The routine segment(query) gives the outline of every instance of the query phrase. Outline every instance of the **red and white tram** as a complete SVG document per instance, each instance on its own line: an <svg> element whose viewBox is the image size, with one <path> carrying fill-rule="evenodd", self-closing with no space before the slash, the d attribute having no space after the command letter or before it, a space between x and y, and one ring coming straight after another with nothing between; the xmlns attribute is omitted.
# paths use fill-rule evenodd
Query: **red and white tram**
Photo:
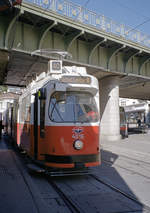
<svg viewBox="0 0 150 213"><path fill-rule="evenodd" d="M37 79L30 84L20 97L17 109L18 113L14 113L17 117L17 124L12 126L17 126L17 133L16 137L17 145L27 152L28 155L41 165L47 168L54 168L74 170L83 169L94 166L98 166L100 164L99 127L100 122L99 115L99 88L98 81L94 76L88 75L84 67L62 67L62 60L54 60L49 62L50 71L46 73L42 73Z"/></svg>

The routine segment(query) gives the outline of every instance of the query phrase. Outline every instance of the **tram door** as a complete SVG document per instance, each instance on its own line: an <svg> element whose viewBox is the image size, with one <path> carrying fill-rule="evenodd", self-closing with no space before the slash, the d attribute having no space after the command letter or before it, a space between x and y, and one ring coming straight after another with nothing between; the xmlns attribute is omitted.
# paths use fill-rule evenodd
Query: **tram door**
<svg viewBox="0 0 150 213"><path fill-rule="evenodd" d="M34 105L34 158L37 159L38 153L38 93L35 94Z"/></svg>
<svg viewBox="0 0 150 213"><path fill-rule="evenodd" d="M46 90L42 88L38 91L39 92L35 94L34 105L34 158L37 159L39 150L38 149L38 144L40 140L45 138L45 112L46 96ZM38 104L39 102L39 106ZM38 123L39 120L39 124ZM39 126L39 129L38 127Z"/></svg>
<svg viewBox="0 0 150 213"><path fill-rule="evenodd" d="M13 107L11 107L10 110L10 134L12 137L13 133Z"/></svg>

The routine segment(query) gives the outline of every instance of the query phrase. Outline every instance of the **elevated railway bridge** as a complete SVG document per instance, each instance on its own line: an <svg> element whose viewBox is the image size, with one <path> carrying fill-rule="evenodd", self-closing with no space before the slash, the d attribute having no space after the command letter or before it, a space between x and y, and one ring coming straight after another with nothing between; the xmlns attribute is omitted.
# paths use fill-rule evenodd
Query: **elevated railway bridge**
<svg viewBox="0 0 150 213"><path fill-rule="evenodd" d="M30 80L43 71L47 71L47 61L50 59L45 55L32 54L36 49L57 49L67 51L72 54L72 58L64 59L64 65L86 66L88 73L94 75L99 79L100 87L101 127L101 137L114 140L120 137L119 122L119 109L118 102L119 96L123 97L145 99L150 99L150 37L138 31L133 30L125 26L94 12L88 10L79 5L63 0L24 0L20 1L14 0L6 0L0 2L0 84L7 85L11 85L23 87L27 85Z"/></svg>

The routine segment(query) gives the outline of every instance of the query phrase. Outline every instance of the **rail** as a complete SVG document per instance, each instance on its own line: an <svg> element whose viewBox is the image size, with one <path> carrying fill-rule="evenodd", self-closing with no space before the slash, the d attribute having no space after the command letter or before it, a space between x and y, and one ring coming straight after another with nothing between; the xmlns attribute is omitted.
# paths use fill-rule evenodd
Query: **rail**
<svg viewBox="0 0 150 213"><path fill-rule="evenodd" d="M127 40L129 40L137 43L143 46L150 47L150 36L143 33L139 31L135 30L130 27L117 23L111 19L106 17L103 15L96 13L85 8L77 4L70 2L66 0L23 0L23 2L30 4L35 5L45 10L55 12L60 15L65 16L73 20L75 20L83 24L91 26L101 31L105 31L105 32L114 34Z"/></svg>

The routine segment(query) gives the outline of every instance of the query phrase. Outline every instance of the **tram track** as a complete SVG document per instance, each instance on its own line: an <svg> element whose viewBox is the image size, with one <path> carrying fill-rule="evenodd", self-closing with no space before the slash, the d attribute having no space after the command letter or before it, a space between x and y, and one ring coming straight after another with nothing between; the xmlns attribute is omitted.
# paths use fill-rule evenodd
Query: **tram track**
<svg viewBox="0 0 150 213"><path fill-rule="evenodd" d="M134 161L138 161L137 162L145 164L149 166L150 164L150 163L142 160L140 160L136 158L132 158L126 155L120 154L119 153L119 157L120 157ZM109 161L112 163L114 162Z"/></svg>
<svg viewBox="0 0 150 213"><path fill-rule="evenodd" d="M86 209L84 210L81 206L80 208L80 203L78 206L78 203L73 201L75 200L70 196L69 196L57 185L57 181L54 180L54 178L48 177L46 177L47 182L49 183L56 192L60 198L65 203L66 207L67 209L68 207L69 212L74 213L86 213ZM100 179L102 178L93 174L89 174L86 176L88 176L95 179L97 181L114 191L120 194L130 200L136 203L136 204L141 206L141 209L147 211L145 212L150 212L150 206L146 205L138 200L133 196L127 193L115 186L109 183L104 180ZM141 212L141 210L132 210L129 212ZM103 160L103 162L107 163L112 164L111 162ZM37 206L36 205L38 213L39 212L38 205ZM120 168L127 169L122 167L120 167L122 166L116 165L119 166ZM133 172L132 170L126 169L129 171ZM140 175L142 174L138 173L136 173ZM120 213L120 211L116 212L119 213ZM98 211L99 213L102 211ZM141 175L144 177L146 176ZM36 201L35 203L37 204ZM147 176L146 178L148 178Z"/></svg>
<svg viewBox="0 0 150 213"><path fill-rule="evenodd" d="M119 193L129 199L133 201L139 205L144 209L142 210L148 210L146 211L150 212L150 206L148 206L138 200L134 197L128 194L117 187L105 181L100 179L100 178L93 174L88 175L90 176L99 182L110 188L118 193Z"/></svg>
<svg viewBox="0 0 150 213"><path fill-rule="evenodd" d="M52 178L49 177L45 179L48 181L48 182L53 188L57 193L60 198L65 203L66 207L67 209L68 207L69 212L76 213L83 213L87 212L85 207L85 210L84 207L79 205L81 205L81 204L77 202L74 202L74 198L70 196L62 189L61 188L58 181L58 184L57 181ZM144 204L138 200L133 196L125 192L113 185L104 180L102 180L100 176L97 176L93 174L87 174L89 175L85 175L85 177L88 176L91 178L92 178L114 191L121 194L122 196L126 197L126 198L131 200L137 204L140 205L142 210L144 209L148 212L150 212L150 206L148 206ZM34 201L37 206L37 212L40 212L39 206L35 195L35 199ZM138 210L132 211L132 210L129 212L135 212L137 213L138 211ZM65 182L68 181L64 179L64 185L65 184L66 184ZM102 211L96 211L100 213ZM121 212L122 211L118 211L117 213ZM60 183L63 183L61 179L61 181ZM139 210L139 212L141 212L141 210ZM68 185L70 184L69 182ZM34 200L34 195L33 198ZM85 180L86 182L86 179ZM32 194L32 191L31 192Z"/></svg>
<svg viewBox="0 0 150 213"><path fill-rule="evenodd" d="M47 182L49 183L56 192L60 198L65 203L66 207L69 211L69 212L74 213L84 213L86 212L86 208L85 211L81 206L80 208L80 203L78 206L78 203L73 201L75 200L70 196L68 196L66 192L62 191L64 190L59 187L59 183L57 186L57 181L54 180L54 178L48 177L46 177ZM141 206L141 208L139 211L140 212L141 212L141 209L144 210L147 212L150 212L150 206L146 205L145 204L141 202L133 196L125 192L112 184L111 184L104 180L102 180L100 176L96 176L95 174L89 174L84 176L88 176L94 179L100 183L104 185L114 191L120 194L130 200L136 203L136 204ZM108 163L112 165L112 162L107 161L103 160L103 162ZM135 212L137 213L138 211L138 210L129 211L131 212ZM125 168L120 166L115 164L115 165L121 167L119 168L127 169ZM37 207L37 211L39 212L38 205ZM133 172L132 170L126 169L129 171ZM140 175L142 174L138 173L136 173ZM145 177L144 175L141 176ZM116 212L119 213L120 211ZM97 211L100 212L102 211ZM147 176L146 178L148 178Z"/></svg>
<svg viewBox="0 0 150 213"><path fill-rule="evenodd" d="M69 212L74 213L83 213L87 212L85 206L85 210L81 204L76 201L78 200L74 200L74 196L67 194L71 192L69 192L67 193L61 185L62 183L62 186L66 184L67 183L69 187L70 183L67 182L68 178L66 180L65 178L63 183L61 179L57 179L57 177L55 181L54 177L46 177L47 182L50 184L54 191L56 191L56 192L60 198L64 203ZM94 174L88 174L84 176L86 177L88 176L93 179L94 179L98 182L104 185L117 193L121 194L122 196L136 204L138 209L132 210L130 212L143 212L147 213L150 212L150 206L147 205L143 203L130 194L129 194L116 186L114 184L108 183L108 181L101 179L101 177ZM107 163L111 163L112 162L108 162L103 160L103 162ZM117 213L121 213L123 211L117 211ZM101 213L100 209L98 212ZM129 211L126 211L124 212L128 212ZM131 172L133 172L132 169ZM125 167L124 169L126 169ZM140 173L139 175L141 175ZM147 176L146 178L148 178ZM86 179L85 180L86 182ZM105 213L105 210L104 211Z"/></svg>
<svg viewBox="0 0 150 213"><path fill-rule="evenodd" d="M129 212L141 212L141 209L147 212L150 212L150 206L148 206L141 202L139 200L127 193L115 186L107 182L94 174L88 174L87 176L95 180L101 184L105 186L118 194L118 193L120 194L128 200L132 201L132 202L136 203L137 207L139 206L139 211L138 209L133 209ZM85 209L84 209L80 207L80 204L76 203L72 197L68 195L67 194L64 190L60 188L59 182L56 181L50 178L46 178L48 182L58 194L65 204L70 211L70 212L75 213L83 213L87 212L85 207ZM102 211L96 211L100 213ZM118 213L123 211L117 211ZM65 182L64 183L65 185ZM91 201L92 203L92 200ZM105 210L104 211L105 213Z"/></svg>
<svg viewBox="0 0 150 213"><path fill-rule="evenodd" d="M141 176L149 180L150 180L150 177L147 176L142 174L142 173L135 171L132 170L125 167L118 165L120 164L115 164L115 166L125 170L133 173L134 171L134 174L140 175ZM107 164L111 165L113 164L109 161L103 160L103 162Z"/></svg>
<svg viewBox="0 0 150 213"><path fill-rule="evenodd" d="M85 213L85 211L84 211L75 204L63 191L63 190L60 189L60 187L58 187L54 180L53 180L49 178L47 178L48 183L51 185L53 189L57 192L60 197L64 202L70 211L72 213Z"/></svg>
<svg viewBox="0 0 150 213"><path fill-rule="evenodd" d="M109 152L115 155L119 155L119 157L120 157L134 161L148 165L150 165L150 155L147 151L147 153L138 151L132 151L132 152L128 149L124 149L124 148L120 150L116 150L117 147L109 147L105 148L104 147L101 149L102 153L104 152L108 153L106 152ZM115 148L115 150L113 149Z"/></svg>

